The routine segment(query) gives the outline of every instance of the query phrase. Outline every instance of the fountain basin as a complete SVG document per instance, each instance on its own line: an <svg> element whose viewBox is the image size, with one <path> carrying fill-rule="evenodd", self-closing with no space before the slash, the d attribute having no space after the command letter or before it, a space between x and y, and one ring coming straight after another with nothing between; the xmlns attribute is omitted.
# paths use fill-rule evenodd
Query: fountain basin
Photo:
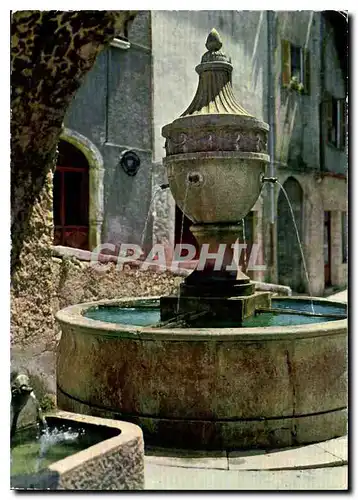
<svg viewBox="0 0 358 500"><path fill-rule="evenodd" d="M241 448L277 448L326 440L346 434L347 404L347 319L342 319L309 324L243 328L206 328L174 329L111 323L90 319L84 316L92 308L104 305L124 307L154 308L159 302L158 298L130 300L126 299L95 302L68 307L56 313L62 329L57 362L58 406L66 410L130 421L141 426L147 443L172 446L220 449ZM345 305L315 298L315 304L324 306L328 304L344 310ZM297 303L307 303L307 299L284 297L285 301L293 300Z"/></svg>
<svg viewBox="0 0 358 500"><path fill-rule="evenodd" d="M130 423L61 411L57 412L46 417L50 433L56 428L72 433L76 430L86 434L73 442L57 445L50 447L47 453L52 457L52 461L44 454L45 468L40 468L39 472L31 471L31 464L35 459L34 455L37 451L35 439L19 438L12 452L12 458L15 462L12 466L11 487L22 489L81 490L140 490L144 488L144 446L142 432L139 427ZM57 455L57 460L53 460Z"/></svg>

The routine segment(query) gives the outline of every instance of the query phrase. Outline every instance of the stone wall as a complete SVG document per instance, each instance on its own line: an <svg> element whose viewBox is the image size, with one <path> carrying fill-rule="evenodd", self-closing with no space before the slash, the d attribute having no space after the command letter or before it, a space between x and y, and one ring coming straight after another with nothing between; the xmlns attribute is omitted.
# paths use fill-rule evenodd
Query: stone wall
<svg viewBox="0 0 358 500"><path fill-rule="evenodd" d="M342 263L342 252L341 213L347 210L347 183L345 179L328 176L320 176L314 173L300 173L282 169L277 172L279 181L282 185L290 176L298 181L303 191L302 218L302 243L309 276L312 294L316 296L322 296L325 288L324 279L324 255L323 251L324 233L324 211L332 211L331 233L332 237L331 252L331 264L332 286L343 287L347 284L347 263ZM278 186L275 192L275 208L276 214L279 191ZM309 292L307 282L303 274L303 283L305 291ZM290 220L291 231L293 227L293 221Z"/></svg>
<svg viewBox="0 0 358 500"><path fill-rule="evenodd" d="M319 172L326 170L335 173L345 174L347 164L347 158L344 151L340 151L324 143L321 149L322 129L320 109L320 102L323 98L326 90L336 97L344 97L344 86L332 29L319 12L308 11L276 12L274 70L276 137L275 162L276 174L281 184L291 175L298 180L303 190L302 239L313 295L323 295L325 286L324 281L323 229L325 210L345 211L347 203L346 179L333 176L324 176ZM282 40L286 40L294 45L306 48L309 52L310 60L310 78L308 94L300 94L295 91L284 89L282 83ZM333 216L331 228L332 238L332 286L346 286L347 264L342 263L341 252L341 225L337 217ZM278 191L277 187L275 206L276 221L273 228L274 240L273 250L274 258L268 279L276 283L279 278L278 271L277 201ZM270 223L268 188L264 189L264 244L268 247L270 240ZM304 277L306 293L309 287ZM270 252L265 248L265 254L269 256ZM290 220L289 232L293 224Z"/></svg>
<svg viewBox="0 0 358 500"><path fill-rule="evenodd" d="M329 92L329 94L336 98L346 99L346 87L337 55L337 51L335 47L333 30L328 21L324 21L324 82L325 90ZM325 143L323 152L324 156L324 167L329 171L344 174L347 172L348 164L346 149L338 149L329 144Z"/></svg>
<svg viewBox="0 0 358 500"><path fill-rule="evenodd" d="M319 135L319 105L321 92L320 81L320 13L311 11L298 11L294 12L276 12L275 65L273 73L275 80L276 126L276 143L275 160L293 169L319 169L320 162ZM287 41L294 46L304 48L309 52L310 66L308 92L303 94L284 88L282 75L283 71L283 41Z"/></svg>
<svg viewBox="0 0 358 500"><path fill-rule="evenodd" d="M103 169L101 199L96 198L97 205L103 207L101 217L97 222L97 229L100 235L99 242L116 244L125 243L141 244L142 236L152 194L152 111L151 32L149 11L139 12L128 30L129 48L125 49L112 45L102 52L77 93L65 117L65 126L82 135L97 148L103 158ZM120 164L121 155L127 150L133 150L138 156L141 163L137 174L131 178L126 174ZM151 232L149 227L143 237L144 246L151 246ZM94 200L95 196L90 189L90 200Z"/></svg>

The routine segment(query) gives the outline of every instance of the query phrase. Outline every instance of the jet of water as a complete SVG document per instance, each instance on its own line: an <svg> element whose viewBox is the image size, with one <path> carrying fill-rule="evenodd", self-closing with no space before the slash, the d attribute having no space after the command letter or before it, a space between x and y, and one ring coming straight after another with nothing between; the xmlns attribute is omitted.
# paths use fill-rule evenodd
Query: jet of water
<svg viewBox="0 0 358 500"><path fill-rule="evenodd" d="M159 185L155 186L154 190L149 206L148 211L143 230L141 234L141 238L140 243L142 249L143 247L145 238L149 219L150 219L152 206L156 197L160 191L161 192L164 188L165 189L170 186L166 184L161 184L163 185Z"/></svg>
<svg viewBox="0 0 358 500"><path fill-rule="evenodd" d="M291 202L290 201L289 197L285 189L280 182L276 179L276 183L278 184L284 195L287 201L290 210L291 216L294 226L296 235L300 250L303 265L306 279L307 281L309 294L311 299L311 304L312 312L315 313L315 311L313 301L313 296L311 290L311 286L307 268L306 261L304 254L298 229Z"/></svg>

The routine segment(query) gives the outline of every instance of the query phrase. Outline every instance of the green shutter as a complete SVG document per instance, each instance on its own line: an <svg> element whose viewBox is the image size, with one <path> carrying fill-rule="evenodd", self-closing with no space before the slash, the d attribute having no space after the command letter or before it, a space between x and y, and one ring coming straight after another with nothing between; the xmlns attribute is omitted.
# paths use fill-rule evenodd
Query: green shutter
<svg viewBox="0 0 358 500"><path fill-rule="evenodd" d="M291 78L291 49L290 42L285 40L281 40L281 45L282 75L282 85L284 86L288 86L290 82Z"/></svg>
<svg viewBox="0 0 358 500"><path fill-rule="evenodd" d="M345 102L344 98L339 100L340 112L340 122L338 125L340 128L340 134L341 140L340 147L344 149L346 142L346 119L345 106Z"/></svg>
<svg viewBox="0 0 358 500"><path fill-rule="evenodd" d="M325 131L326 141L331 142L331 138L330 135L333 124L333 100L331 96L328 100L323 103L324 105L324 126L326 127Z"/></svg>

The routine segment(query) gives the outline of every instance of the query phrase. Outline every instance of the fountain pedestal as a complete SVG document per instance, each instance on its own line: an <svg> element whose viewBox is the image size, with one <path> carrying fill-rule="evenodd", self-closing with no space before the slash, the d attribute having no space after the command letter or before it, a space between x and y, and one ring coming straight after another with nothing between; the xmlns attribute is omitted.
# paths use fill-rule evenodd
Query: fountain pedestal
<svg viewBox="0 0 358 500"><path fill-rule="evenodd" d="M211 326L215 324L232 323L237 326L246 318L254 314L255 308L269 308L271 305L270 292L255 292L254 286L240 268L239 263L241 250L239 240L243 241L242 223L239 224L195 224L190 229L200 246L200 257L197 268L185 279L177 294L161 297L161 320L165 321L186 316L185 323L190 326L195 326L199 319L199 324L203 324L203 319L209 321ZM189 317L192 312L194 317Z"/></svg>

